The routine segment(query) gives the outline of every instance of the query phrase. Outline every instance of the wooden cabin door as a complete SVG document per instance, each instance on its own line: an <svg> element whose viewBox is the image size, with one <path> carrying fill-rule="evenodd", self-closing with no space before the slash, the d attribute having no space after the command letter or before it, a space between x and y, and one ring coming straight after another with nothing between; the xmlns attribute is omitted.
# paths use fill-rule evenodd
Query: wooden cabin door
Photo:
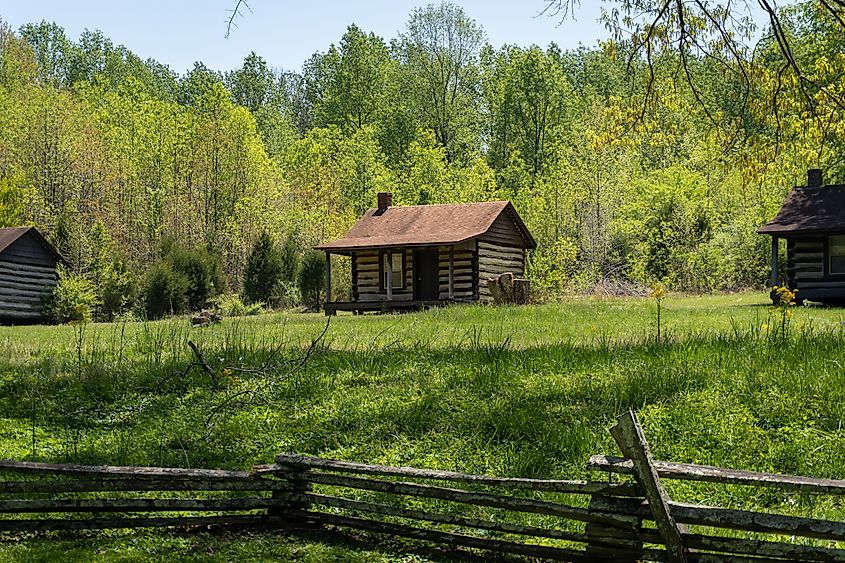
<svg viewBox="0 0 845 563"><path fill-rule="evenodd" d="M439 299L439 253L437 249L430 250L417 250L415 253L414 268L415 274L415 299L425 301L433 301Z"/></svg>

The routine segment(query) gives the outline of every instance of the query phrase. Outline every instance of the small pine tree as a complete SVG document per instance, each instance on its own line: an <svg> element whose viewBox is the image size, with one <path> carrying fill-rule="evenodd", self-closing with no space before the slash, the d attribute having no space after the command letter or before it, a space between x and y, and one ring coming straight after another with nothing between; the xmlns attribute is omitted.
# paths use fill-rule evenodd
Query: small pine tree
<svg viewBox="0 0 845 563"><path fill-rule="evenodd" d="M320 305L325 273L325 265L323 253L313 251L306 254L303 260L301 268L299 272L298 283L303 301L308 308L319 309Z"/></svg>
<svg viewBox="0 0 845 563"><path fill-rule="evenodd" d="M243 296L248 303L269 303L276 285L281 280L284 273L284 267L281 254L268 233L264 232L256 240L246 262L244 273Z"/></svg>
<svg viewBox="0 0 845 563"><path fill-rule="evenodd" d="M198 310L206 306L209 299L221 293L225 288L221 269L217 259L204 249L184 247L173 243L166 258L173 272L185 278L187 282L185 294L188 310Z"/></svg>
<svg viewBox="0 0 845 563"><path fill-rule="evenodd" d="M300 257L299 255L300 249L293 235L289 235L281 249L281 258L282 268L281 281L288 283L294 283L297 279L300 266Z"/></svg>
<svg viewBox="0 0 845 563"><path fill-rule="evenodd" d="M221 293L225 286L219 263L208 251L202 249L183 247L174 242L162 246L164 254L162 258L154 264L147 276L144 292L144 298L148 315L154 318L169 314L176 314L205 307L209 299Z"/></svg>
<svg viewBox="0 0 845 563"><path fill-rule="evenodd" d="M147 276L144 299L147 315L151 318L159 318L168 314L178 313L183 311L188 307L187 292L189 281L184 275L174 271L167 261L162 260L153 265Z"/></svg>

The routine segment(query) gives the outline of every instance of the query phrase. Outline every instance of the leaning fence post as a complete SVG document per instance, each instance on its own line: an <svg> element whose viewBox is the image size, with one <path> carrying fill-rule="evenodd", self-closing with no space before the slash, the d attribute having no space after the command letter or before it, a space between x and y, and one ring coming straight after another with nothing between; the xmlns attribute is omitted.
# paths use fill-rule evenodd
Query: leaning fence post
<svg viewBox="0 0 845 563"><path fill-rule="evenodd" d="M683 563L687 562L686 553L683 545L682 530L670 512L669 505L670 500L661 483L651 457L650 450L641 426L634 412L630 410L617 418L617 424L609 430L625 456L632 460L636 482L642 487L652 512L658 531L665 542L670 563Z"/></svg>

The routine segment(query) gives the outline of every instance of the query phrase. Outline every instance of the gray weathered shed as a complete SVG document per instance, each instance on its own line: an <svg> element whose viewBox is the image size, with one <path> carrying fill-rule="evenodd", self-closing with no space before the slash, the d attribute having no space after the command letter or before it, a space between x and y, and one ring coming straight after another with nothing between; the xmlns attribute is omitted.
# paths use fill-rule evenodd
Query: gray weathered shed
<svg viewBox="0 0 845 563"><path fill-rule="evenodd" d="M798 291L796 299L833 303L845 302L845 185L823 185L821 170L809 170L808 175L808 185L793 187L776 217L759 229L758 233L772 235L772 285L780 285L780 275L778 267L778 239L787 240L786 286Z"/></svg>
<svg viewBox="0 0 845 563"><path fill-rule="evenodd" d="M60 254L43 236L35 227L20 227L18 228L0 228L0 323L34 323L47 321L42 307L50 297L57 282L57 264L64 261Z"/></svg>

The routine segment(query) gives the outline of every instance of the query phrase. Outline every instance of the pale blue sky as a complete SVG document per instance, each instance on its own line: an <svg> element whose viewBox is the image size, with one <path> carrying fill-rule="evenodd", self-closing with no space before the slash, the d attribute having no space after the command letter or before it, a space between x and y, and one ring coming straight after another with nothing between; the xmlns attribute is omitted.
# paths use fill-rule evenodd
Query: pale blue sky
<svg viewBox="0 0 845 563"><path fill-rule="evenodd" d="M316 51L325 51L332 42L337 43L349 24L355 23L365 31L373 31L388 41L403 29L410 13L415 7L429 3L424 0L379 0L364 2L333 0L314 0L306 2L247 0L252 12L245 10L229 39L224 39L228 11L236 4L235 0L179 1L74 0L70 1L22 0L4 0L0 6L0 17L16 30L23 24L44 20L54 21L65 29L68 36L75 41L84 29L99 29L115 43L124 45L143 59L151 57L181 73L191 68L194 61L201 61L214 70L228 70L238 67L252 49L263 56L274 67L298 71L303 61ZM495 46L510 43L526 46L533 44L544 46L553 41L565 49L574 48L581 44L590 47L609 35L598 21L600 3L596 0L584 0L576 15L576 21L536 16L544 6L543 0L454 0L473 18L484 27L489 41Z"/></svg>

